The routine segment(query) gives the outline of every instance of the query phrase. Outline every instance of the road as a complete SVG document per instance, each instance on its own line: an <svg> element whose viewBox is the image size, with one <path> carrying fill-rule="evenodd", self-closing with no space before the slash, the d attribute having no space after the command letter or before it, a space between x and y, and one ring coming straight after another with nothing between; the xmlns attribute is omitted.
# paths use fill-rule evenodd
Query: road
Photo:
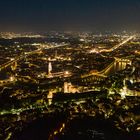
<svg viewBox="0 0 140 140"><path fill-rule="evenodd" d="M46 50L51 49L57 48L69 45L67 44L62 44L64 45L59 45L51 47L49 47L45 45L44 45L40 48L34 51L29 52L25 52L25 53L15 58L14 58L11 60L1 65L0 66L0 70L4 69L8 67L14 63L24 58L34 54L38 53L43 50L44 50L48 49Z"/></svg>
<svg viewBox="0 0 140 140"><path fill-rule="evenodd" d="M90 76L94 76L105 77L103 78L107 77L105 74L106 72L110 70L110 69L114 64L116 60L116 58L114 61L101 71L97 72L90 73L85 75L82 75L81 78L85 78ZM125 44L136 37L136 35L132 35L134 36L130 36L130 37L126 39L122 42L116 45L110 49L106 50L108 49L101 50L100 52L111 52L117 49Z"/></svg>
<svg viewBox="0 0 140 140"><path fill-rule="evenodd" d="M116 45L110 49L104 49L99 52L111 52L117 49L125 44L136 37L136 35L132 35L134 36L131 36L128 38L124 40L120 43Z"/></svg>

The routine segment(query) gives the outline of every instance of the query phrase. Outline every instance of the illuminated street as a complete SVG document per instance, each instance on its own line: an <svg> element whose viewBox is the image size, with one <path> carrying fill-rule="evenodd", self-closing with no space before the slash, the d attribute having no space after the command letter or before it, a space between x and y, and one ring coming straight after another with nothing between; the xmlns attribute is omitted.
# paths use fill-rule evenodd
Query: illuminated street
<svg viewBox="0 0 140 140"><path fill-rule="evenodd" d="M140 140L140 13L140 0L20 0L1 0L0 7L0 140Z"/></svg>

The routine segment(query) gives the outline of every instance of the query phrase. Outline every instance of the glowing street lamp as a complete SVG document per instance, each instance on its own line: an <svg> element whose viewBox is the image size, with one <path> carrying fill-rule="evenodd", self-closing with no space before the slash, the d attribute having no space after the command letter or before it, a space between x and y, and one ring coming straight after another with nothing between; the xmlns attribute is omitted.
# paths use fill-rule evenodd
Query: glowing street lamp
<svg viewBox="0 0 140 140"><path fill-rule="evenodd" d="M15 80L15 77L11 76L10 79L11 82Z"/></svg>

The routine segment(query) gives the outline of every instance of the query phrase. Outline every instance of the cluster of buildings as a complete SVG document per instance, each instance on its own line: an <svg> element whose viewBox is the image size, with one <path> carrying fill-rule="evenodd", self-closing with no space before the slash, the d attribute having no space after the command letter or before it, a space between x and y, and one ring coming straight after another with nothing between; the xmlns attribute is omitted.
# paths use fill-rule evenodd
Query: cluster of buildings
<svg viewBox="0 0 140 140"><path fill-rule="evenodd" d="M44 107L53 105L55 102L53 98L60 95L62 99L73 98L77 99L84 93L96 91L100 92L105 91L111 96L113 94L114 98L110 102L119 106L121 103L126 105L133 109L132 103L128 104L128 97L136 97L136 103L140 94L140 74L139 70L140 64L139 54L140 48L140 40L139 36L119 35L95 35L91 33L75 33L69 32L61 33L53 32L55 33L43 34L16 35L11 33L1 34L0 43L0 108L3 114L14 113L19 116L25 111L29 110L38 109L44 110ZM65 108L64 110L71 109L78 113L81 111L94 116L99 113L104 113L105 120L110 117L109 113L114 113L109 102L109 110L106 109L103 102L99 103L97 102L96 106L97 112L93 112L95 108L88 106L88 101L83 105L75 105L71 108ZM119 116L118 116L122 124L125 120ZM132 117L130 114L126 114L131 118ZM49 109L50 113L55 107L53 109ZM134 102L135 98L131 100ZM117 101L114 100L118 97ZM100 98L96 99L100 101ZM25 116L28 116L28 112Z"/></svg>

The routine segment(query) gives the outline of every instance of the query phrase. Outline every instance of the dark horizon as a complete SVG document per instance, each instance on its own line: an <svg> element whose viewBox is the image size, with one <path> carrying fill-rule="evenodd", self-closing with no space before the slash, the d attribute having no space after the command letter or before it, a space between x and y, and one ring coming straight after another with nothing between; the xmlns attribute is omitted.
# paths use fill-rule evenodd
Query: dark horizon
<svg viewBox="0 0 140 140"><path fill-rule="evenodd" d="M17 0L2 0L0 6L0 31L21 32L33 32L58 31L91 31L95 32L96 31L100 32L109 31L124 31L122 30L131 31L140 31L139 27L140 25L140 17L139 13L140 9L140 0L115 0L117 1L111 0L67 0L68 1L62 0L61 1L55 0L21 0L23 1Z"/></svg>

